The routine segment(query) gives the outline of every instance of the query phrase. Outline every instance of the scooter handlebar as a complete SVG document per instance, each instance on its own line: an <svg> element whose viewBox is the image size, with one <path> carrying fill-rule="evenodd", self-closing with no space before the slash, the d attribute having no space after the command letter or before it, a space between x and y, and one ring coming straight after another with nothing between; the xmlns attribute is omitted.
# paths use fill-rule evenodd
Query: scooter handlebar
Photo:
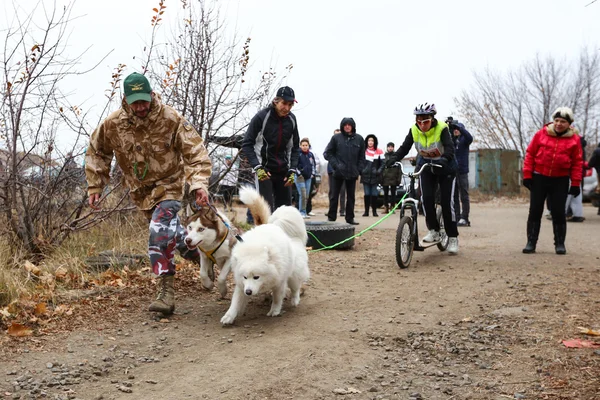
<svg viewBox="0 0 600 400"><path fill-rule="evenodd" d="M414 176L419 176L424 170L427 167L434 168L432 167L438 168L442 168L442 166L437 164L431 163L431 162L423 164L420 170L418 171L407 173L404 170L403 165L401 162L397 162L393 165L400 167L401 171L403 175Z"/></svg>

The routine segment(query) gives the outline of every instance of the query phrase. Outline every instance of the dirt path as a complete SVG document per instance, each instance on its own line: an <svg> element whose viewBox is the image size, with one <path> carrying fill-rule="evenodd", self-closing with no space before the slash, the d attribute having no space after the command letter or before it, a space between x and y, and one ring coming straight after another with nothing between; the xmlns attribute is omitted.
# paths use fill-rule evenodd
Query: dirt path
<svg viewBox="0 0 600 400"><path fill-rule="evenodd" d="M218 322L230 303L204 292L178 299L178 312L168 321L156 321L144 311L146 299L121 311L128 315L127 323L110 321L62 335L32 339L19 341L8 359L0 360L0 394L10 398L46 398L109 399L490 399L522 398L533 399L600 399L599 349L566 349L559 341L580 336L576 327L600 328L599 300L600 254L598 238L600 219L591 208L586 207L587 220L582 224L569 224L566 257L554 255L550 222L544 220L537 255L522 255L527 204L492 202L472 206L473 227L460 230L460 254L453 257L434 248L415 255L410 269L398 270L394 253L396 215L357 240L354 250L317 252L310 255L312 279L297 310L284 306L286 313L280 318L267 318L268 304L251 304L233 327L222 328ZM359 218L362 228L375 218Z"/></svg>

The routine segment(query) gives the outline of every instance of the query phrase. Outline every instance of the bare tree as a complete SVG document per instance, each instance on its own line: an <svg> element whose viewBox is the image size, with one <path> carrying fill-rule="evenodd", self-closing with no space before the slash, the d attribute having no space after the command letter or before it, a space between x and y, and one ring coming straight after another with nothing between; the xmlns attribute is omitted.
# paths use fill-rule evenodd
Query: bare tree
<svg viewBox="0 0 600 400"><path fill-rule="evenodd" d="M514 149L524 154L532 135L551 119L551 114L556 107L563 105L573 108L576 115L576 122L582 135L589 135L590 130L598 125L600 96L600 58L597 53L582 49L579 59L569 63L555 59L551 56L542 57L538 55L533 59L524 63L517 69L503 74L486 69L483 74L475 73L472 87L464 91L455 100L459 113L477 133L479 147Z"/></svg>
<svg viewBox="0 0 600 400"><path fill-rule="evenodd" d="M66 239L70 232L78 228L87 217L97 220L102 219L102 213L82 215L86 197L83 183L83 171L73 159L82 152L83 140L88 134L85 128L87 115L78 107L70 105L68 97L61 90L61 85L68 77L87 73L76 69L86 51L72 57L67 54L69 27L74 18L71 14L74 3L59 7L55 4L49 8L45 1L40 1L31 13L15 4L12 25L4 32L3 43L0 103L0 124L3 142L0 151L3 170L0 176L0 210L6 221L0 234L12 238L15 246L24 247L32 258L39 258ZM57 135L75 131L75 140L70 149L59 149L56 145Z"/></svg>
<svg viewBox="0 0 600 400"><path fill-rule="evenodd" d="M273 68L256 74L252 73L250 38L242 40L235 31L231 31L227 25L216 4L203 1L183 3L183 16L164 45L157 45L153 52L157 57L145 57L150 60L147 72L155 82L160 82L163 101L177 109L196 129L208 145L211 156L222 156L223 146L236 149L237 137L245 130L252 115L271 100L272 87L280 78ZM289 65L286 69L287 74L293 66ZM159 13L163 8L154 9ZM150 45L146 52L150 54Z"/></svg>

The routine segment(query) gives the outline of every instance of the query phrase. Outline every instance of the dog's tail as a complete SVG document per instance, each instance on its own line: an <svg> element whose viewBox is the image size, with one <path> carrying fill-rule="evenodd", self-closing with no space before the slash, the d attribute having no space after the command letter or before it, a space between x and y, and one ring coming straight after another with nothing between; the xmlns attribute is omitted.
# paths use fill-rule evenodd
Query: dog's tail
<svg viewBox="0 0 600 400"><path fill-rule="evenodd" d="M241 202L248 206L254 220L254 224L257 226L267 223L269 218L271 215L270 207L263 197L254 189L246 187L241 187L239 193L239 198Z"/></svg>
<svg viewBox="0 0 600 400"><path fill-rule="evenodd" d="M306 245L308 238L305 222L300 212L295 207L289 206L281 206L275 210L269 219L268 223L276 225L283 229L290 238L300 240L304 246Z"/></svg>

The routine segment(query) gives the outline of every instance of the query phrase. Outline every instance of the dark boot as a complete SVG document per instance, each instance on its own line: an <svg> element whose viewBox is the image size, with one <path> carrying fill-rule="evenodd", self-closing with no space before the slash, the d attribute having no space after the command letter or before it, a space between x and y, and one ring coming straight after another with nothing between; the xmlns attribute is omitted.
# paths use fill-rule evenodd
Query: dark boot
<svg viewBox="0 0 600 400"><path fill-rule="evenodd" d="M378 217L377 208L377 196L371 196L371 203L373 214L371 214L375 217Z"/></svg>
<svg viewBox="0 0 600 400"><path fill-rule="evenodd" d="M172 314L175 308L174 293L174 275L162 275L158 277L159 283L159 288L157 297L155 301L153 301L149 307L149 311L159 312L167 315Z"/></svg>
<svg viewBox="0 0 600 400"><path fill-rule="evenodd" d="M385 209L385 213L388 214L390 209L389 204L387 203L384 204Z"/></svg>
<svg viewBox="0 0 600 400"><path fill-rule="evenodd" d="M554 238L555 250L556 254L562 255L566 254L565 242L566 236L567 227L566 223L561 224L553 223Z"/></svg>
<svg viewBox="0 0 600 400"><path fill-rule="evenodd" d="M369 210L371 197L365 195L364 198L365 211L362 216L365 217L369 216Z"/></svg>
<svg viewBox="0 0 600 400"><path fill-rule="evenodd" d="M527 221L527 243L525 247L522 252L526 254L535 253L537 243L540 229L540 222L533 222Z"/></svg>

